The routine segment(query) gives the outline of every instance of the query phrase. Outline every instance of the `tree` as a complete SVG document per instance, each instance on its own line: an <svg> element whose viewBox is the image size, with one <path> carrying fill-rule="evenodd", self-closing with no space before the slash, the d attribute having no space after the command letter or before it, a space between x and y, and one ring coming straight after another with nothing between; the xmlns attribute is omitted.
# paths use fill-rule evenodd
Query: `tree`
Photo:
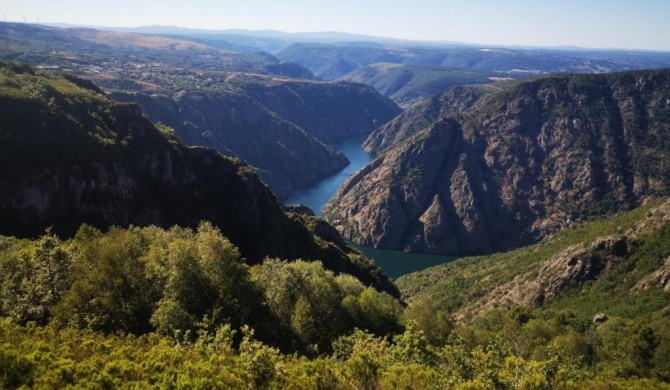
<svg viewBox="0 0 670 390"><path fill-rule="evenodd" d="M432 300L426 296L422 296L407 307L404 312L406 321L412 321L418 330L422 331L427 341L434 346L441 346L446 343L454 327L451 317L447 312L436 308Z"/></svg>
<svg viewBox="0 0 670 390"><path fill-rule="evenodd" d="M51 317L53 309L63 296L70 285L70 271L72 263L72 255L58 238L48 231L35 242L10 254L2 263L3 278L2 301L3 310L19 324L24 324L29 321L34 321L42 325L46 324Z"/></svg>
<svg viewBox="0 0 670 390"><path fill-rule="evenodd" d="M86 327L105 332L123 331L138 334L146 333L152 329L149 319L155 308L155 304L160 293L151 277L147 274L145 264L142 258L148 247L148 242L142 234L142 229L136 228L126 229L112 228L105 234L93 238L74 240L74 249L78 253L72 269L72 285L56 308L57 317L60 322L82 328Z"/></svg>
<svg viewBox="0 0 670 390"><path fill-rule="evenodd" d="M255 325L268 317L268 312L261 307L262 293L250 280L248 267L244 264L238 249L214 227L209 222L202 222L196 232L186 229L173 229L169 240L161 244L167 246L167 251L157 250L153 252L164 254L167 258L162 265L165 282L162 296L150 321L160 333L168 335L186 334L188 331L194 338L197 330L215 331L222 325L228 323L237 329L246 324Z"/></svg>

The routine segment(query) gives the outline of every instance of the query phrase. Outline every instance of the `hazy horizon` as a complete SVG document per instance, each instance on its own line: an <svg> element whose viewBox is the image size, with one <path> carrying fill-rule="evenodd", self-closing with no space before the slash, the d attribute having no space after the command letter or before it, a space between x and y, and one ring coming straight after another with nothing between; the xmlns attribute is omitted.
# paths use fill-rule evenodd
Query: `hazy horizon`
<svg viewBox="0 0 670 390"><path fill-rule="evenodd" d="M670 12L670 2L663 0L646 0L635 2L620 0L567 0L557 4L548 4L527 0L511 0L504 3L481 0L473 0L467 3L450 0L416 0L411 5L391 4L377 0L343 0L316 5L305 0L287 0L283 2L260 0L239 4L228 1L194 0L187 5L175 0L158 1L152 0L118 0L112 4L98 0L92 0L82 3L72 0L49 2L42 0L26 0L0 6L0 13L4 21L50 24L68 24L107 27L173 26L194 29L217 30L237 29L258 31L273 30L290 33L303 32L337 32L405 40L443 42L455 42L495 46L575 47L601 49L645 50L670 51L670 24L666 21Z"/></svg>

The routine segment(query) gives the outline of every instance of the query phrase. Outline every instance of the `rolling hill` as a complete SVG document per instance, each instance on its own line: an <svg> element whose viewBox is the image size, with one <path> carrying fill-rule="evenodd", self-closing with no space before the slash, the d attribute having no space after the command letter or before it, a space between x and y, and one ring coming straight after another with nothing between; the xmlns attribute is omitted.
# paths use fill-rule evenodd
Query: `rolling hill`
<svg viewBox="0 0 670 390"><path fill-rule="evenodd" d="M481 84L490 83L491 79L484 73L475 71L460 71L441 68L427 68L394 64L380 63L359 68L343 76L339 80L369 84L382 94L390 98L402 106L406 107L445 90L453 86L460 85Z"/></svg>

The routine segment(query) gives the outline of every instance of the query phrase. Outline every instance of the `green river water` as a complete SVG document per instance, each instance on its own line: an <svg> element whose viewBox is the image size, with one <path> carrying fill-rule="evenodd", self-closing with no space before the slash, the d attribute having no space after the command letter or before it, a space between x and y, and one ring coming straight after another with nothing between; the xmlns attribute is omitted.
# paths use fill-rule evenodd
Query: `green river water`
<svg viewBox="0 0 670 390"><path fill-rule="evenodd" d="M366 137L355 137L341 142L335 145L335 149L343 154L350 160L351 164L339 172L310 187L295 191L293 195L284 202L288 204L304 204L310 207L317 215L321 215L321 210L328 200L332 197L344 180L371 161L371 157L362 150L362 143ZM382 268L390 278L395 279L403 275L454 260L457 257L429 254L406 253L401 251L387 250L355 245L360 250L370 259L374 259L376 264Z"/></svg>

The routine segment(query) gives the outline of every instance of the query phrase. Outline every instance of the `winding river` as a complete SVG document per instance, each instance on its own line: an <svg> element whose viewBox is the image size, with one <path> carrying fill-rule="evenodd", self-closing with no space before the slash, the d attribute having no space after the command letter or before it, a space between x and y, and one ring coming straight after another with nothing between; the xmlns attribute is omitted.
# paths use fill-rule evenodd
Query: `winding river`
<svg viewBox="0 0 670 390"><path fill-rule="evenodd" d="M373 160L362 148L362 144L366 136L347 139L335 145L336 150L343 153L350 160L351 164L339 172L307 188L296 190L292 196L285 201L286 204L305 204L321 216L321 209L335 193L344 180ZM429 254L408 253L400 251L378 249L358 245L354 245L370 259L374 259L376 264L382 268L390 278L395 279L403 275L454 260L457 257Z"/></svg>

